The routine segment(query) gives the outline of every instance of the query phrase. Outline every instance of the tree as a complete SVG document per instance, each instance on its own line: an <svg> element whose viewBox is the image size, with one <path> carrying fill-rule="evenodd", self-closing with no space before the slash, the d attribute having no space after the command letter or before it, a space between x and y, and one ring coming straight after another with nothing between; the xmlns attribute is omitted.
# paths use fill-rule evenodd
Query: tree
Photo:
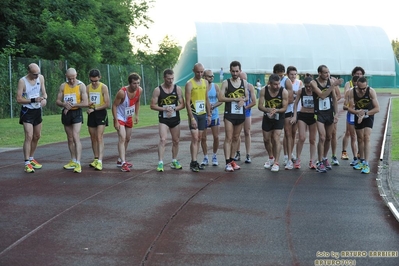
<svg viewBox="0 0 399 266"><path fill-rule="evenodd" d="M399 42L397 38L396 40L392 40L392 42L391 42L394 54L397 60L399 61Z"/></svg>

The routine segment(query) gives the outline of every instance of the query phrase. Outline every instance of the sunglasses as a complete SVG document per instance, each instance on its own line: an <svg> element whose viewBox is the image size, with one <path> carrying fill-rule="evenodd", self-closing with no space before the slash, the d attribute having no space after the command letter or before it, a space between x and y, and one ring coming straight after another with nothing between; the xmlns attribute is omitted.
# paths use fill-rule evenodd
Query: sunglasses
<svg viewBox="0 0 399 266"><path fill-rule="evenodd" d="M90 79L90 82L94 83L99 82L99 78L98 80L94 80Z"/></svg>

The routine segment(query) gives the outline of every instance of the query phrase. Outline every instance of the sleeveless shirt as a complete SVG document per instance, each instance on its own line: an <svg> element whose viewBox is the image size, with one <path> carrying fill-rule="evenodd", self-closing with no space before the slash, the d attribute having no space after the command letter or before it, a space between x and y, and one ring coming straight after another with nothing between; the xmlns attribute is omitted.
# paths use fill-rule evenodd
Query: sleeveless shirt
<svg viewBox="0 0 399 266"><path fill-rule="evenodd" d="M23 93L23 97L27 99L35 98L40 97L41 87L40 79L38 77L35 81L34 85L31 84L26 78L27 77L23 77L23 79L25 83L25 92ZM37 102L33 103L23 104L23 107L25 107L29 109L37 109L41 108L40 102Z"/></svg>

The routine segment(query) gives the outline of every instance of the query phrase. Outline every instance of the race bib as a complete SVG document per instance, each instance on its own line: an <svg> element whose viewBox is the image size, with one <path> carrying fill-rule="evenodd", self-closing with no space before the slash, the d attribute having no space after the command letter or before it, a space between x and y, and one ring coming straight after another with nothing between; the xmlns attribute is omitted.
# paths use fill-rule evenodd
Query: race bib
<svg viewBox="0 0 399 266"><path fill-rule="evenodd" d="M167 113L167 111L163 111L163 118L169 118L176 117L176 111L173 112L171 116L167 116L168 111ZM164 108L169 107L169 106L173 108L175 111L175 104L171 105L163 105Z"/></svg>
<svg viewBox="0 0 399 266"><path fill-rule="evenodd" d="M71 93L73 94L65 94L64 97L64 102L69 102L73 104L73 105L77 104L77 97L75 93Z"/></svg>
<svg viewBox="0 0 399 266"><path fill-rule="evenodd" d="M351 113L349 116L349 122L354 123L355 121L355 115Z"/></svg>
<svg viewBox="0 0 399 266"><path fill-rule="evenodd" d="M36 109L40 108L41 107L41 103L39 102L33 102L35 103L31 103L32 107ZM37 93L33 95L32 94L32 98L36 98L41 96L39 95L41 94Z"/></svg>
<svg viewBox="0 0 399 266"><path fill-rule="evenodd" d="M314 108L314 101L313 96L303 96L302 100L303 104L302 106L306 108Z"/></svg>
<svg viewBox="0 0 399 266"><path fill-rule="evenodd" d="M100 103L101 96L100 92L90 92L90 98L89 102L92 102L96 104L97 105L101 104Z"/></svg>
<svg viewBox="0 0 399 266"><path fill-rule="evenodd" d="M125 115L126 117L133 116L135 112L135 105L128 107L126 107L125 111Z"/></svg>
<svg viewBox="0 0 399 266"><path fill-rule="evenodd" d="M319 98L319 110L322 111L328 110L332 108L331 107L329 97L328 97L324 99Z"/></svg>
<svg viewBox="0 0 399 266"><path fill-rule="evenodd" d="M195 103L195 109L197 114L201 114L206 112L205 109L205 101L203 100L197 100Z"/></svg>
<svg viewBox="0 0 399 266"><path fill-rule="evenodd" d="M238 102L231 102L231 113L234 114L243 114L243 107L240 107L238 104Z"/></svg>

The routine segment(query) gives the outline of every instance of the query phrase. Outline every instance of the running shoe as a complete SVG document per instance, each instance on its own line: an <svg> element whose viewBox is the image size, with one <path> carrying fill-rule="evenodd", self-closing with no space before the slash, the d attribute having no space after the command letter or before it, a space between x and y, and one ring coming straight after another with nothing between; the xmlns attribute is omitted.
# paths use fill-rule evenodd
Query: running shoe
<svg viewBox="0 0 399 266"><path fill-rule="evenodd" d="M232 161L230 162L232 163L230 163L234 170L240 170L241 167L239 165L238 166L234 160Z"/></svg>
<svg viewBox="0 0 399 266"><path fill-rule="evenodd" d="M349 160L349 158L346 151L343 151L341 156L341 160Z"/></svg>
<svg viewBox="0 0 399 266"><path fill-rule="evenodd" d="M172 169L176 169L178 170L182 169L182 167L180 163L176 160L177 161L172 161L172 164L171 162L170 166Z"/></svg>
<svg viewBox="0 0 399 266"><path fill-rule="evenodd" d="M34 159L30 161L31 166L35 169L40 169L42 168L42 164L39 163Z"/></svg>
<svg viewBox="0 0 399 266"><path fill-rule="evenodd" d="M199 172L200 168L199 170L199 166L198 162L191 162L190 165L190 169L194 172Z"/></svg>
<svg viewBox="0 0 399 266"><path fill-rule="evenodd" d="M201 164L203 166L207 166L209 163L209 161L207 157L204 157L204 158Z"/></svg>
<svg viewBox="0 0 399 266"><path fill-rule="evenodd" d="M271 171L274 172L278 172L279 170L279 164L278 163L274 163L272 167L271 166Z"/></svg>
<svg viewBox="0 0 399 266"><path fill-rule="evenodd" d="M292 153L291 160L294 164L296 160L297 159L295 155Z"/></svg>
<svg viewBox="0 0 399 266"><path fill-rule="evenodd" d="M164 172L164 167L163 162L159 162L159 163L156 170L159 172Z"/></svg>
<svg viewBox="0 0 399 266"><path fill-rule="evenodd" d="M117 167L122 167L122 163L119 159L117 162ZM133 166L134 165L128 162L124 162L127 164L128 168L132 168Z"/></svg>
<svg viewBox="0 0 399 266"><path fill-rule="evenodd" d="M212 165L214 166L218 166L218 162L216 154L214 156L213 154L212 161Z"/></svg>
<svg viewBox="0 0 399 266"><path fill-rule="evenodd" d="M234 156L234 161L240 161L240 151L237 151L235 157Z"/></svg>
<svg viewBox="0 0 399 266"><path fill-rule="evenodd" d="M288 160L286 165L285 166L285 170L289 170L293 169L293 162L290 160Z"/></svg>
<svg viewBox="0 0 399 266"><path fill-rule="evenodd" d="M69 162L69 163L63 166L64 169L71 170L75 168L76 167L76 163L72 161Z"/></svg>
<svg viewBox="0 0 399 266"><path fill-rule="evenodd" d="M323 162L323 164L327 170L332 170L332 167L328 160L329 159L324 159Z"/></svg>
<svg viewBox="0 0 399 266"><path fill-rule="evenodd" d="M301 167L301 161L298 157L298 159L296 159L294 166L295 169L300 169Z"/></svg>
<svg viewBox="0 0 399 266"><path fill-rule="evenodd" d="M73 170L75 173L81 173L82 172L81 165L82 164L75 163L76 166L75 167Z"/></svg>
<svg viewBox="0 0 399 266"><path fill-rule="evenodd" d="M369 174L370 173L370 169L368 164L363 164L363 167L361 171L362 174Z"/></svg>
<svg viewBox="0 0 399 266"><path fill-rule="evenodd" d="M97 164L98 160L99 159L94 159L94 160L91 164L90 162L90 167L91 167L95 168Z"/></svg>
<svg viewBox="0 0 399 266"><path fill-rule="evenodd" d="M251 163L251 159L249 154L247 154L246 157L245 163Z"/></svg>
<svg viewBox="0 0 399 266"><path fill-rule="evenodd" d="M288 155L284 155L284 161L283 162L284 166L286 166L288 162Z"/></svg>
<svg viewBox="0 0 399 266"><path fill-rule="evenodd" d="M316 167L316 171L322 173L326 173L327 171L325 166L323 162L319 162Z"/></svg>
<svg viewBox="0 0 399 266"><path fill-rule="evenodd" d="M28 173L34 173L35 171L33 167L30 163L26 164L25 163L25 167L24 171Z"/></svg>
<svg viewBox="0 0 399 266"><path fill-rule="evenodd" d="M356 157L350 164L350 166L354 166L359 163L359 161Z"/></svg>
<svg viewBox="0 0 399 266"><path fill-rule="evenodd" d="M274 158L270 159L270 158L265 162L264 167L266 169L270 169L271 167L274 163Z"/></svg>
<svg viewBox="0 0 399 266"><path fill-rule="evenodd" d="M353 166L353 169L358 170L362 170L363 168L363 163L362 162L358 162L357 164Z"/></svg>
<svg viewBox="0 0 399 266"><path fill-rule="evenodd" d="M96 170L102 171L103 167L102 162L98 161L97 162L97 163L95 167L95 171Z"/></svg>
<svg viewBox="0 0 399 266"><path fill-rule="evenodd" d="M317 169L316 165L312 162L314 161L309 161L309 169Z"/></svg>
<svg viewBox="0 0 399 266"><path fill-rule="evenodd" d="M226 163L225 171L228 172L234 172L234 170L231 164L229 162L227 165Z"/></svg>
<svg viewBox="0 0 399 266"><path fill-rule="evenodd" d="M130 172L130 168L126 162L122 164L121 169L122 172Z"/></svg>
<svg viewBox="0 0 399 266"><path fill-rule="evenodd" d="M332 158L332 165L339 166L339 162L336 156L332 156L331 160Z"/></svg>

